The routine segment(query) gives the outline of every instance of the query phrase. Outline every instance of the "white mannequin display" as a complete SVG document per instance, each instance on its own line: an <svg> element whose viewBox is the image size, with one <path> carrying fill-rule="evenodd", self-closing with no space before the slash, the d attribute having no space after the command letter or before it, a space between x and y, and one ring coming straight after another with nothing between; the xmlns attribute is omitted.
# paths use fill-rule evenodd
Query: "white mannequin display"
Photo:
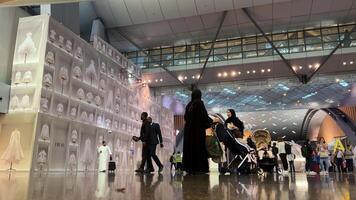
<svg viewBox="0 0 356 200"><path fill-rule="evenodd" d="M50 134L49 126L46 124L45 123L42 127L40 137L40 139L45 140L45 141L50 139L50 137L49 132Z"/></svg>
<svg viewBox="0 0 356 200"><path fill-rule="evenodd" d="M85 141L83 156L83 160L82 160L86 170L87 170L87 167L91 165L92 161L91 142L91 141L88 137Z"/></svg>
<svg viewBox="0 0 356 200"><path fill-rule="evenodd" d="M95 96L95 99L94 100L96 105L99 106L101 105L101 100L100 96Z"/></svg>
<svg viewBox="0 0 356 200"><path fill-rule="evenodd" d="M56 38L56 32L52 29L51 28L50 33L49 39L52 43L55 42Z"/></svg>
<svg viewBox="0 0 356 200"><path fill-rule="evenodd" d="M90 92L88 92L86 96L87 97L87 101L88 103L92 103L93 99L93 94Z"/></svg>
<svg viewBox="0 0 356 200"><path fill-rule="evenodd" d="M48 111L48 102L49 102L47 98L41 98L40 103L41 107L43 111Z"/></svg>
<svg viewBox="0 0 356 200"><path fill-rule="evenodd" d="M53 82L52 75L50 73L46 73L43 78L43 85L46 87L51 87Z"/></svg>
<svg viewBox="0 0 356 200"><path fill-rule="evenodd" d="M27 84L28 83L32 82L32 72L30 71L26 71L24 74L22 81L22 82Z"/></svg>
<svg viewBox="0 0 356 200"><path fill-rule="evenodd" d="M95 121L94 120L94 114L92 113L90 113L88 117L88 121L91 122Z"/></svg>
<svg viewBox="0 0 356 200"><path fill-rule="evenodd" d="M28 32L24 41L20 44L18 48L17 53L24 57L24 63L28 62L27 61L27 58L32 56L36 51L36 49L34 41L32 39L32 33L30 32Z"/></svg>
<svg viewBox="0 0 356 200"><path fill-rule="evenodd" d="M22 73L20 72L16 72L14 80L14 84L16 85L21 83L21 79Z"/></svg>
<svg viewBox="0 0 356 200"><path fill-rule="evenodd" d="M10 109L14 110L18 108L19 108L20 104L19 101L19 97L18 99L17 95L15 95L11 98L10 105Z"/></svg>
<svg viewBox="0 0 356 200"><path fill-rule="evenodd" d="M28 95L24 95L22 98L21 102L21 106L23 109L27 109L30 108L30 99Z"/></svg>
<svg viewBox="0 0 356 200"><path fill-rule="evenodd" d="M89 65L86 69L86 74L90 81L91 84L93 82L91 81L97 80L97 75L95 67L95 63L94 60L90 60L90 64Z"/></svg>
<svg viewBox="0 0 356 200"><path fill-rule="evenodd" d="M77 95L78 99L82 100L83 99L84 99L85 94L83 89L81 88L80 87L77 91Z"/></svg>
<svg viewBox="0 0 356 200"><path fill-rule="evenodd" d="M66 51L70 53L72 50L72 41L68 40L66 42L66 46L65 47Z"/></svg>
<svg viewBox="0 0 356 200"><path fill-rule="evenodd" d="M110 148L107 146L105 141L103 141L101 146L99 147L97 151L99 154L99 159L98 157L99 162L98 171L101 172L106 172L109 160L109 156L113 155L112 154Z"/></svg>
<svg viewBox="0 0 356 200"><path fill-rule="evenodd" d="M111 89L108 94L108 96L106 104L106 109L111 109L113 102L113 92Z"/></svg>
<svg viewBox="0 0 356 200"><path fill-rule="evenodd" d="M54 54L52 51L48 51L46 57L46 62L49 64L54 64L55 63L55 59Z"/></svg>
<svg viewBox="0 0 356 200"><path fill-rule="evenodd" d="M71 139L72 144L73 143L77 143L78 135L78 133L76 129L74 129L72 130Z"/></svg>
<svg viewBox="0 0 356 200"><path fill-rule="evenodd" d="M72 119L75 119L77 114L77 108L76 107L72 107L71 110L70 115Z"/></svg>
<svg viewBox="0 0 356 200"><path fill-rule="evenodd" d="M76 57L81 59L82 57L82 48L81 47L77 47L75 55Z"/></svg>
<svg viewBox="0 0 356 200"><path fill-rule="evenodd" d="M73 69L73 71L74 77L79 78L81 77L82 71L81 73L81 68L79 66L75 66Z"/></svg>
<svg viewBox="0 0 356 200"><path fill-rule="evenodd" d="M46 164L47 160L47 154L45 150L41 150L38 155L37 160L37 162L41 165L42 165Z"/></svg>
<svg viewBox="0 0 356 200"><path fill-rule="evenodd" d="M23 159L24 157L24 155L20 140L21 134L20 136L20 132L18 129L14 129L16 130L12 131L10 139L8 145L5 150L1 157L1 160L4 160L11 164L13 163L17 163ZM12 169L12 166L9 168Z"/></svg>

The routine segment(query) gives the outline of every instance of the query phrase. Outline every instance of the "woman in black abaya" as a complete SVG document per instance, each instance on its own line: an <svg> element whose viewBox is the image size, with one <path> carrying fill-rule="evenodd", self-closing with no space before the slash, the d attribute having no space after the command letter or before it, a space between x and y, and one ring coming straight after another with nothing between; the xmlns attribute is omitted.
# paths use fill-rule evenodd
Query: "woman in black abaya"
<svg viewBox="0 0 356 200"><path fill-rule="evenodd" d="M200 90L194 90L192 93L192 99L190 103L186 107L184 118L185 120L184 134L183 157L183 167L186 172L192 174L198 174L205 173L209 172L208 157L205 145L205 136L206 138L205 130L210 127L212 123L212 119L209 117L203 102L201 99L202 95Z"/></svg>

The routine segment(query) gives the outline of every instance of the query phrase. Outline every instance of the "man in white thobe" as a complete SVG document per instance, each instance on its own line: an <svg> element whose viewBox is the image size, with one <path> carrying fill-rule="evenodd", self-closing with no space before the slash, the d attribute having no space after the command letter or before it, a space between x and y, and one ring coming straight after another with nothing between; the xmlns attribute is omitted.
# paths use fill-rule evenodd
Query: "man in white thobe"
<svg viewBox="0 0 356 200"><path fill-rule="evenodd" d="M99 164L98 171L101 172L106 172L107 170L109 159L109 155L111 158L112 154L110 148L107 146L105 141L103 141L101 146L98 148L99 158Z"/></svg>

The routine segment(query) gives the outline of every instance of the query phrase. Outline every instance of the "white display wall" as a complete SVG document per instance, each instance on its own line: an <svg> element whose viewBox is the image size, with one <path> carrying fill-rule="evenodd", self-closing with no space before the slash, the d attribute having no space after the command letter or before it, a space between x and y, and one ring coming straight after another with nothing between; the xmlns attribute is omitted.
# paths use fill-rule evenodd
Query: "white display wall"
<svg viewBox="0 0 356 200"><path fill-rule="evenodd" d="M33 142L30 148L31 153L25 156L31 156L32 164L28 167L36 171L93 170L97 168L97 154L96 150L103 140L107 141L119 169L134 169L141 159L141 143L134 143L131 139L133 135L139 135L141 123L140 118L140 112L147 111L152 118L161 125L165 147L157 152L163 162L167 163L173 148L173 113L161 106L160 102L151 97L148 88L134 81L141 76L141 71L120 53L96 36L93 46L87 43L62 25L46 16L37 16L21 19L21 21L31 21L31 23L20 23L17 39L14 62L9 116L28 114L33 125L32 129L21 129L21 135L26 134ZM3 120L2 126L8 126L5 121L10 121L13 128L21 127L23 122L14 116L11 120Z"/></svg>

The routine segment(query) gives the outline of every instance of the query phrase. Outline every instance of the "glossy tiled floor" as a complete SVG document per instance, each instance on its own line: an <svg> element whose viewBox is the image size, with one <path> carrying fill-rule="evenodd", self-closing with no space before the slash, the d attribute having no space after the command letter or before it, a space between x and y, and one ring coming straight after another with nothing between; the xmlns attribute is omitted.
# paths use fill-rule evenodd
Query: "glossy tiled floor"
<svg viewBox="0 0 356 200"><path fill-rule="evenodd" d="M216 172L209 175L189 176L172 176L167 172L162 175L155 174L139 176L128 172L121 172L116 174L116 176L109 176L106 174L87 173L69 174L32 174L17 172L10 174L1 171L0 176L0 200L24 200L28 199L45 200L84 200L107 199L129 200L142 199L158 199L162 200L181 199L190 199L194 200L205 199L217 199L221 200L240 199L324 199L356 199L356 191L355 176L352 174L343 174L345 175L332 174L328 176L307 176L298 172L295 176L278 176L270 175L264 178L258 177L254 175L228 176L220 176ZM125 191L116 191L124 187Z"/></svg>

